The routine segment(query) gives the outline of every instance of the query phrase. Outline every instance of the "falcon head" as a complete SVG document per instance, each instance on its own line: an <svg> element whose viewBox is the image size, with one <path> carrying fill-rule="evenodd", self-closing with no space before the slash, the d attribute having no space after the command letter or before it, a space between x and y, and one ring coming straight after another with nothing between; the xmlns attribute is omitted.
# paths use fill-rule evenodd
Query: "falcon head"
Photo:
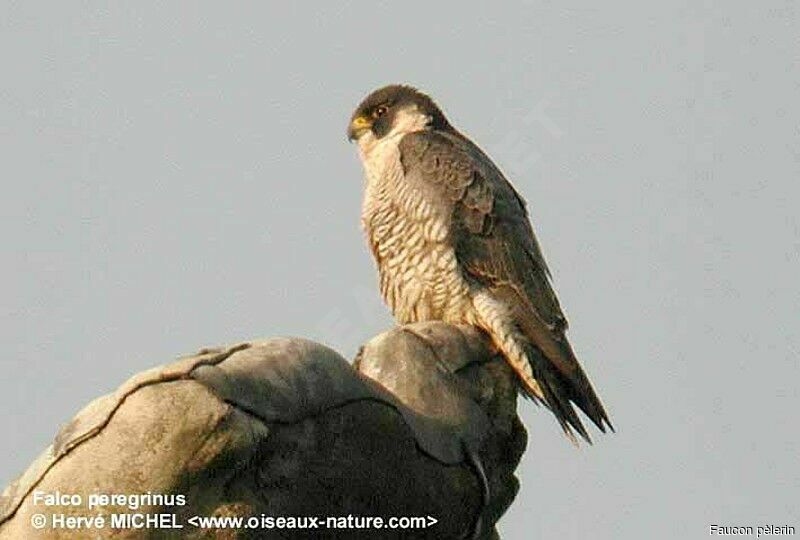
<svg viewBox="0 0 800 540"><path fill-rule="evenodd" d="M406 85L389 85L372 92L359 104L352 116L347 132L349 140L360 141L366 135L371 139L376 140L426 129L445 129L450 126L443 113L430 97L414 88Z"/></svg>

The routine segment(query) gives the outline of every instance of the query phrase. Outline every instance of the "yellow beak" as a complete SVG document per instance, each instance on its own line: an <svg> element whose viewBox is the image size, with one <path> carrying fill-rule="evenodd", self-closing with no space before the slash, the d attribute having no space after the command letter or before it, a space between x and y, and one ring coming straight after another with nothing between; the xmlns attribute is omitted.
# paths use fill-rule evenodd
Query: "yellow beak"
<svg viewBox="0 0 800 540"><path fill-rule="evenodd" d="M371 128L372 123L370 118L365 116L358 116L352 120L349 126L347 131L348 139L351 141L358 139L362 133L366 131Z"/></svg>

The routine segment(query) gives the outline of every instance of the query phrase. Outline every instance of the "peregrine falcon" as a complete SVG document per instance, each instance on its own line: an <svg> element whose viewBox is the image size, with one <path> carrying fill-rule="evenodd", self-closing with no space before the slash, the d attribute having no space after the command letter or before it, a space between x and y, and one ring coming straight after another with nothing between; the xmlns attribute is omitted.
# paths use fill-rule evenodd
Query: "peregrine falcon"
<svg viewBox="0 0 800 540"><path fill-rule="evenodd" d="M613 430L605 411L566 338L567 322L550 282L550 273L530 224L524 200L485 153L451 125L432 99L411 86L391 85L372 92L356 108L348 128L348 138L357 142L366 180L362 211L362 224L379 270L381 296L401 324L429 320L471 324L484 330L517 373L523 394L549 407L567 436L574 441L573 428L588 442L592 441L572 405L577 405L604 433L606 425Z"/></svg>

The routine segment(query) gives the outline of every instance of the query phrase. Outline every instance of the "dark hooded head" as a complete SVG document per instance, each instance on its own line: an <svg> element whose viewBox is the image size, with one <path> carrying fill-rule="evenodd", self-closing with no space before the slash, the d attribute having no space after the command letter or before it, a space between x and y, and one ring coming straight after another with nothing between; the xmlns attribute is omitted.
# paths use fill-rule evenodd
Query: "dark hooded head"
<svg viewBox="0 0 800 540"><path fill-rule="evenodd" d="M405 85L389 85L374 91L365 98L356 109L351 118L347 132L349 140L355 140L368 131L371 131L376 139L380 139L390 133L398 118L406 118L409 113L423 115L426 119L426 128L431 129L444 130L450 127L443 113L430 97L413 87Z"/></svg>

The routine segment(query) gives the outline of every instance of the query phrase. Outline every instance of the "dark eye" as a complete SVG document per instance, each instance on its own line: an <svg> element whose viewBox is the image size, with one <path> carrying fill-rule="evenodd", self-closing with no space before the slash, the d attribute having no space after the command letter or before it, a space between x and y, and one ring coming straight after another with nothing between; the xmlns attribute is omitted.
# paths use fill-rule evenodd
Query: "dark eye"
<svg viewBox="0 0 800 540"><path fill-rule="evenodd" d="M388 110L388 106L384 105L381 105L376 108L373 112L373 116L374 118L378 118L384 115Z"/></svg>

